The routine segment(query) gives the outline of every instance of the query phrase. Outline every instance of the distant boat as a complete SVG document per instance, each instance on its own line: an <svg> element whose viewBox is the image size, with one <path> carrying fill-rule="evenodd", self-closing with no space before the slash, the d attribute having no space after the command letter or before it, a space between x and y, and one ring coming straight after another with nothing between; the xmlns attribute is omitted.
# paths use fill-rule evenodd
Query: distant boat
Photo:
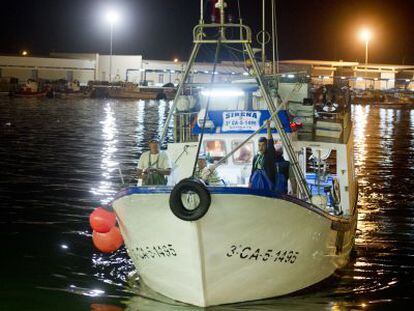
<svg viewBox="0 0 414 311"><path fill-rule="evenodd" d="M48 91L39 91L39 86L38 82L33 80L29 79L18 91L12 94L13 97L22 98L42 98L46 96L47 92Z"/></svg>
<svg viewBox="0 0 414 311"><path fill-rule="evenodd" d="M90 93L83 90L81 88L78 81L77 80L68 82L63 80L55 87L55 92L54 90L53 94L55 98L64 99L85 98L90 96Z"/></svg>
<svg viewBox="0 0 414 311"><path fill-rule="evenodd" d="M108 97L113 98L133 99L148 100L170 100L174 99L176 88L174 87L165 87L145 86L141 86L131 83L125 83L119 86L112 86L108 88Z"/></svg>

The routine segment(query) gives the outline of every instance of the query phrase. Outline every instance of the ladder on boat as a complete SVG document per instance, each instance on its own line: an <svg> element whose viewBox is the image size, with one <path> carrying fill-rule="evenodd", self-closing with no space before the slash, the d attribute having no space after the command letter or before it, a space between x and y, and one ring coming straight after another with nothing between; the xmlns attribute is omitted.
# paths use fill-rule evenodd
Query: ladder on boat
<svg viewBox="0 0 414 311"><path fill-rule="evenodd" d="M262 95L268 108L280 137L282 143L285 148L295 176L298 185L300 197L305 200L311 200L311 195L304 174L300 167L299 163L290 138L286 132L277 112L279 109L273 101L264 82L260 67L254 57L254 53L251 46L252 42L252 35L251 30L248 26L241 24L225 23L224 18L224 13L225 5L224 0L218 0L217 7L220 11L220 23L205 24L201 17L199 24L194 27L193 32L193 48L188 62L176 93L173 104L169 113L161 135L161 144L165 139L172 116L176 108L178 98L182 93L192 67L202 44L240 44L247 53L255 72L255 77ZM217 29L220 34L218 38L205 38L205 30ZM239 38L227 39L225 35L227 29L238 30Z"/></svg>

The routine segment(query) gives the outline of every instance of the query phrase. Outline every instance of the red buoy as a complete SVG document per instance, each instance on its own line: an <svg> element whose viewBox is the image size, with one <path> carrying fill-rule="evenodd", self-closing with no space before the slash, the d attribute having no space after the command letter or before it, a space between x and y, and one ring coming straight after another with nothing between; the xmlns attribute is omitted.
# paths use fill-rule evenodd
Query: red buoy
<svg viewBox="0 0 414 311"><path fill-rule="evenodd" d="M94 231L102 233L108 232L114 227L116 222L116 218L115 213L108 211L101 207L98 207L91 213L89 218L91 227Z"/></svg>
<svg viewBox="0 0 414 311"><path fill-rule="evenodd" d="M123 243L123 239L119 229L118 227L112 227L109 232L104 233L96 232L98 231L93 231L93 236L92 236L95 247L100 251L104 253L111 253L117 250L121 247Z"/></svg>

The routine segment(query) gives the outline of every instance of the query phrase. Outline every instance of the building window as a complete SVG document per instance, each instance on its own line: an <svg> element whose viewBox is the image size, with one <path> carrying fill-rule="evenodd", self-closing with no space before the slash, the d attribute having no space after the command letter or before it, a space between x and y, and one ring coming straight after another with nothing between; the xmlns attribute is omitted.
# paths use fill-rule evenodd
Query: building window
<svg viewBox="0 0 414 311"><path fill-rule="evenodd" d="M226 146L224 141L222 140L207 140L205 141L204 142L204 151L207 157L214 163L215 163L222 159L226 154Z"/></svg>
<svg viewBox="0 0 414 311"><path fill-rule="evenodd" d="M158 77L158 83L159 83L163 84L164 82L164 74L159 74Z"/></svg>
<svg viewBox="0 0 414 311"><path fill-rule="evenodd" d="M251 163L254 155L254 146L253 142L248 142L233 154L233 163L236 164L246 164ZM232 144L232 150L233 150L239 146L242 142L242 140L233 140L231 144Z"/></svg>

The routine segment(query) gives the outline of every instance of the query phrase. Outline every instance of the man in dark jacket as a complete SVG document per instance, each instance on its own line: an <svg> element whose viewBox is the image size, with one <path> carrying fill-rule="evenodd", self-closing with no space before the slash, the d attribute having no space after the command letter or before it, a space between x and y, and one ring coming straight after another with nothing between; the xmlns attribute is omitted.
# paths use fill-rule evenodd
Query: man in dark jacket
<svg viewBox="0 0 414 311"><path fill-rule="evenodd" d="M258 188L254 183L253 180L256 171L260 170L264 171L266 176L271 183L270 188L273 188L273 183L275 179L275 165L276 153L273 138L271 133L270 120L267 120L267 138L263 137L260 138L258 144L259 152L255 156L253 160L252 169L250 178L249 187Z"/></svg>

